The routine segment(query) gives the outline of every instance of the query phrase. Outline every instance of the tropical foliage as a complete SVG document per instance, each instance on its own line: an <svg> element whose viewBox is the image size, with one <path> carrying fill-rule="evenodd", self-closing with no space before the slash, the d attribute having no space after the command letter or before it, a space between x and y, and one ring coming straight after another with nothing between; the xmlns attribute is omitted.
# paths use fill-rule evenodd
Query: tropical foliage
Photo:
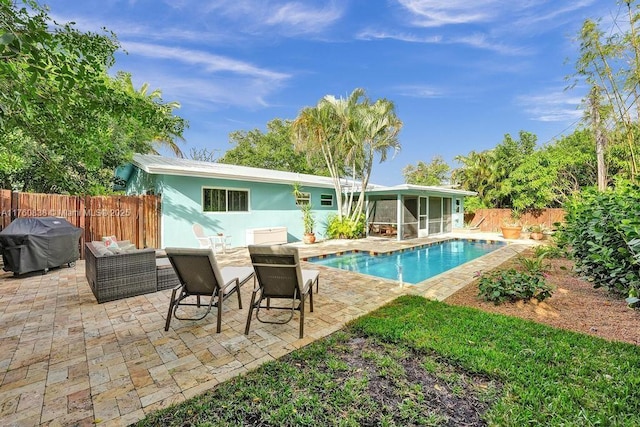
<svg viewBox="0 0 640 427"><path fill-rule="evenodd" d="M477 192L481 207L512 207L513 203L509 188L505 184L512 171L516 170L534 151L537 137L529 132L521 131L519 140L514 140L509 133L505 135L503 142L492 149L479 152L473 151L466 156L459 155L455 158L462 166L452 171L452 180L460 185L463 189Z"/></svg>
<svg viewBox="0 0 640 427"><path fill-rule="evenodd" d="M328 95L321 99L315 107L304 108L292 124L292 137L297 149L311 158L318 156L323 157L335 187L340 219L344 214L355 224L363 211L364 197L356 197L356 193L368 185L373 166L376 160L382 162L387 159L389 151L397 152L400 148L398 137L402 124L395 112L394 103L383 98L372 103L367 97L363 89L356 89L345 99ZM344 180L349 180L352 184L345 198L342 197Z"/></svg>
<svg viewBox="0 0 640 427"><path fill-rule="evenodd" d="M573 199L567 205L566 227L563 231L563 237L567 242L576 261L577 270L583 275L593 281L595 287L603 287L618 294L625 296L640 289L640 187L633 184L625 183L603 192L593 190L585 191Z"/></svg>
<svg viewBox="0 0 640 427"><path fill-rule="evenodd" d="M20 1L0 0L0 186L17 190L62 193L107 193L112 186L115 168L129 160L134 152L151 152L155 151L154 140L170 142L180 138L186 124L182 119L173 115L176 103L162 104L159 92L147 93L144 87L140 92L133 89L130 76L124 72L112 77L107 72L114 64L114 54L120 45L113 33L99 34L79 31L71 24L59 25L52 21L46 9L31 0Z"/></svg>
<svg viewBox="0 0 640 427"><path fill-rule="evenodd" d="M336 239L355 239L363 237L365 233L366 218L363 212L358 218L354 219L344 216L340 217L337 215L333 215L329 216L326 230L326 234L329 238Z"/></svg>
<svg viewBox="0 0 640 427"><path fill-rule="evenodd" d="M419 161L415 166L409 165L404 168L402 172L406 183L415 185L434 186L440 185L448 181L449 177L450 167L441 156L434 156L429 164Z"/></svg>
<svg viewBox="0 0 640 427"><path fill-rule="evenodd" d="M612 20L606 20L608 28L602 28L602 22L586 19L577 38L580 44L580 54L576 62L576 84L584 82L591 89L587 100L586 117L596 138L600 173L604 185L609 183L607 176L607 152L612 149L625 153L618 159L624 159L625 168L617 173L633 180L638 174L638 147L640 112L640 88L638 84L638 76L640 72L640 16L639 7L635 0L626 0L619 3L620 8L618 13L612 15Z"/></svg>
<svg viewBox="0 0 640 427"><path fill-rule="evenodd" d="M258 128L251 131L236 131L229 134L230 143L236 146L228 151L217 161L223 163L263 168L267 169L328 176L327 168L322 157L318 156L308 156L302 152L296 151L291 138L291 121L275 118L267 124L267 132L263 133Z"/></svg>

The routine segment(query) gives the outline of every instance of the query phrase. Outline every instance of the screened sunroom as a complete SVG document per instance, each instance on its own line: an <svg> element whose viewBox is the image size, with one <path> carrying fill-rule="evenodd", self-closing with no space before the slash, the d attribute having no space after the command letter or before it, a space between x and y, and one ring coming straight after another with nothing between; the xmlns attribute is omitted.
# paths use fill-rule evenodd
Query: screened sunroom
<svg viewBox="0 0 640 427"><path fill-rule="evenodd" d="M406 184L401 186L376 188L366 191L366 205L367 235L401 240L432 236L449 233L455 228L461 228L463 224L464 196L476 195L474 192L438 187L419 186Z"/></svg>

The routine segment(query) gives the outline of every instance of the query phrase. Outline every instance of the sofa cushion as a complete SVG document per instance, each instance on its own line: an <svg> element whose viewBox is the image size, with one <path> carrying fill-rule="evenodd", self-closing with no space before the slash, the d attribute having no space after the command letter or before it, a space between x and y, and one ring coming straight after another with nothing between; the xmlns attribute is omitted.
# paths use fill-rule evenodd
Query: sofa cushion
<svg viewBox="0 0 640 427"><path fill-rule="evenodd" d="M129 240L119 240L115 237L117 236L103 236L101 243L114 254L127 253L137 250L136 245L131 243Z"/></svg>
<svg viewBox="0 0 640 427"><path fill-rule="evenodd" d="M103 236L102 239L102 243L103 243L105 247L109 248L114 247L118 247L118 242L116 237L114 236Z"/></svg>
<svg viewBox="0 0 640 427"><path fill-rule="evenodd" d="M96 245L94 245L94 249L95 248L98 255L101 256L109 256L113 254L113 252L111 251L104 245L100 242L96 242L100 244Z"/></svg>

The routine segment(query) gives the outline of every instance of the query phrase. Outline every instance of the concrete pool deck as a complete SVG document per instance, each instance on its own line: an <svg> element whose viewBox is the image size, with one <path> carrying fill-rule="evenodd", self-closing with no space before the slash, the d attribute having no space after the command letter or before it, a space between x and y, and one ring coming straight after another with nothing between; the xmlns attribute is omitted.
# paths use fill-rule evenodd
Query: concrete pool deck
<svg viewBox="0 0 640 427"><path fill-rule="evenodd" d="M243 335L252 287L251 282L242 287L243 309L238 309L233 296L223 309L222 333L215 333L215 309L202 321L181 321L173 318L168 332L164 328L171 290L101 304L97 303L86 281L83 260L71 268L52 269L47 275L33 274L15 278L10 272L0 275L0 426L66 425L91 426L97 424L104 426L128 425L141 419L148 413L202 393L222 382L253 369L340 329L348 322L370 312L401 295L410 294L442 300L473 280L475 272L494 268L528 247L533 241L518 240L491 253L415 285L399 286L398 282L310 264L305 267L320 270L320 289L314 296L314 312L305 314L305 337L299 340L297 318L284 325L264 324L253 320L249 335ZM367 251L390 251L424 244L438 239L416 239L400 242L383 239L336 240L298 246L302 257L306 257L355 249ZM247 248L238 248L217 257L221 265L250 265ZM496 233L474 233L470 234L451 234L446 237L486 240L504 240Z"/></svg>

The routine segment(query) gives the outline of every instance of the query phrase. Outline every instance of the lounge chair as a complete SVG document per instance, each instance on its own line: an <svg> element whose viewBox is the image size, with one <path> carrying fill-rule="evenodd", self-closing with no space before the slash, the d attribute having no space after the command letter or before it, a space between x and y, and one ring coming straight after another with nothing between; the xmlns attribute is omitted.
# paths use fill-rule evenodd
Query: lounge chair
<svg viewBox="0 0 640 427"><path fill-rule="evenodd" d="M474 225L470 225L468 229L471 230L478 230L485 219L485 217L481 217L479 221Z"/></svg>
<svg viewBox="0 0 640 427"><path fill-rule="evenodd" d="M255 273L254 280L254 288L245 330L245 334L249 333L253 310L256 309L256 319L261 322L266 323L284 324L292 320L295 309L300 311L299 337L303 339L304 331L304 307L306 298L309 297L310 311L313 312L313 295L312 288L314 283L318 285L320 273L316 270L301 270L299 256L297 248L277 245L248 245L249 252ZM261 308L281 310L290 310L289 316L284 320L267 320L259 316ZM291 304L287 306L271 306L271 299L291 300ZM266 304L262 303L266 298Z"/></svg>
<svg viewBox="0 0 640 427"><path fill-rule="evenodd" d="M239 308L242 309L242 305L240 293L240 287L254 275L253 269L249 267L225 267L219 269L212 249L166 248L166 254L178 277L180 284L173 288L165 328L165 332L169 329L171 318L175 316L178 320L201 320L208 314L213 306L217 307L217 333L220 333L223 307L223 301L233 294L237 294ZM209 297L209 302L203 314L195 317L181 317L178 313L179 306L194 306L201 307L201 297ZM195 297L195 302L185 302L189 297Z"/></svg>

